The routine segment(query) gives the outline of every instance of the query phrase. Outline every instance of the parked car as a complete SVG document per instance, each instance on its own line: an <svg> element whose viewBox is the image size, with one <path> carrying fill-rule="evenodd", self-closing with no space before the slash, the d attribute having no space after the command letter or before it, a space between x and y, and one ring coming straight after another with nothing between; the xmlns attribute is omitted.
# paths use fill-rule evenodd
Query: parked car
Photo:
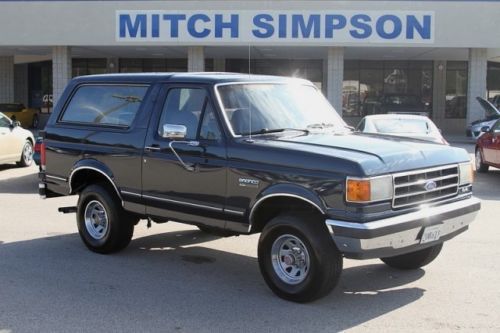
<svg viewBox="0 0 500 333"><path fill-rule="evenodd" d="M478 138L476 143L475 156L476 170L479 172L487 172L490 166L500 168L500 118L490 127L486 126L482 128L483 135Z"/></svg>
<svg viewBox="0 0 500 333"><path fill-rule="evenodd" d="M26 108L23 104L17 103L2 103L0 106L0 112L4 113L7 117L11 118L11 120L20 122L22 127L27 128L38 128L39 122L39 110L31 108Z"/></svg>
<svg viewBox="0 0 500 333"><path fill-rule="evenodd" d="M108 254L125 248L131 241L135 225L142 219L162 223L170 220L196 225L203 231L221 230L235 235L261 233L257 251L260 270L270 289L284 299L300 302L312 301L329 293L339 281L344 258L364 259L379 258L388 265L400 269L416 269L428 264L439 255L444 242L465 231L480 209L480 202L472 196L472 165L465 149L353 132L331 106L314 84L305 80L277 77L214 73L160 74L116 74L74 78L67 86L42 132L40 185L39 190L43 198L78 194L77 206L60 207L61 212L75 213L80 237L91 251Z"/></svg>
<svg viewBox="0 0 500 333"><path fill-rule="evenodd" d="M380 104L378 108L377 114L390 114L394 113L401 114L409 114L425 116L430 116L430 104L422 102L421 98L417 95L405 94L385 94L380 100Z"/></svg>
<svg viewBox="0 0 500 333"><path fill-rule="evenodd" d="M361 132L396 136L408 138L417 139L448 145L448 143L441 134L441 132L433 122L428 118L424 116L393 114L387 114L385 115L373 115L364 117L357 126L356 130Z"/></svg>
<svg viewBox="0 0 500 333"><path fill-rule="evenodd" d="M474 121L468 126L466 131L466 135L470 137L471 135L475 140L484 133L483 128L487 127L491 128L498 118L500 120L500 112L497 107L496 107L489 101L485 99L480 97L476 97L478 102L485 111L485 118L478 120Z"/></svg>
<svg viewBox="0 0 500 333"><path fill-rule="evenodd" d="M14 162L23 167L30 166L32 161L34 138L31 132L22 128L17 121L13 121L1 112L0 115L0 164L12 163Z"/></svg>

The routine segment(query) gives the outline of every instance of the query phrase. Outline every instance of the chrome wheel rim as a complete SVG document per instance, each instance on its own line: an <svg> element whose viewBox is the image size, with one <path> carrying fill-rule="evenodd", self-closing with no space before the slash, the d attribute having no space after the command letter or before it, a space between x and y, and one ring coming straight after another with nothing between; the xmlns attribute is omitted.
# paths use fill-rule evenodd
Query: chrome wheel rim
<svg viewBox="0 0 500 333"><path fill-rule="evenodd" d="M31 144L26 143L23 149L23 159L25 163L26 164L30 164L32 160L33 156L33 150Z"/></svg>
<svg viewBox="0 0 500 333"><path fill-rule="evenodd" d="M109 227L109 223L106 211L103 205L99 202L95 200L89 202L86 207L84 213L85 225L88 232L93 239L99 240L105 237Z"/></svg>
<svg viewBox="0 0 500 333"><path fill-rule="evenodd" d="M272 245L271 256L273 268L277 276L284 282L288 284L295 285L303 282L309 273L310 263L310 258L306 247L300 239L293 235L285 234L276 239Z"/></svg>
<svg viewBox="0 0 500 333"><path fill-rule="evenodd" d="M481 166L481 154L479 150L477 150L476 153L475 158L475 162L476 170L478 170Z"/></svg>

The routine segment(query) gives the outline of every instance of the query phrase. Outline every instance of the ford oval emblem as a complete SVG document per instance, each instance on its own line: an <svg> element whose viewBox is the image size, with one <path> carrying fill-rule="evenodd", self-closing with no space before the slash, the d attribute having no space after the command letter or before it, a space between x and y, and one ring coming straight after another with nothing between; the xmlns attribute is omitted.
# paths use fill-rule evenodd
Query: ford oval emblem
<svg viewBox="0 0 500 333"><path fill-rule="evenodd" d="M437 188L437 185L435 181L430 180L425 183L424 187L426 191L431 191Z"/></svg>

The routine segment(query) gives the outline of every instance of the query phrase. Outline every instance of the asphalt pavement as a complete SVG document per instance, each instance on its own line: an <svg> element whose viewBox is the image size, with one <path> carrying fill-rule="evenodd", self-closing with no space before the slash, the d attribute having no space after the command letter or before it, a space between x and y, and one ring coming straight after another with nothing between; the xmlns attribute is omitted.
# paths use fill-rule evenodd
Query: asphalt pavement
<svg viewBox="0 0 500 333"><path fill-rule="evenodd" d="M310 304L297 304L278 299L266 286L260 274L256 257L258 235L222 238L204 234L193 227L175 223L155 224L149 230L143 220L136 228L133 240L127 249L115 255L98 255L87 250L78 236L74 214L59 214L56 208L76 204L76 196L44 200L37 196L37 167L18 168L13 165L0 166L0 332L224 332L359 332L486 331L500 332L500 170L495 169L486 174L476 174L475 193L482 201L482 210L467 232L446 243L441 254L434 262L422 269L406 272L389 268L377 260L358 261L345 259L344 271L338 286L329 296ZM465 144L466 148L472 153L473 146Z"/></svg>

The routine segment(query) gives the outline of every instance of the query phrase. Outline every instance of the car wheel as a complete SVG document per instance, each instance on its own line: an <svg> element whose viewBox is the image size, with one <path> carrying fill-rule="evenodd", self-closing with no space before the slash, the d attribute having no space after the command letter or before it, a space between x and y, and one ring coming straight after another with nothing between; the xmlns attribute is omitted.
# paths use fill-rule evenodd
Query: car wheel
<svg viewBox="0 0 500 333"><path fill-rule="evenodd" d="M32 143L28 140L27 140L24 145L22 150L20 159L17 163L18 166L23 167L27 167L31 165L33 161L33 147Z"/></svg>
<svg viewBox="0 0 500 333"><path fill-rule="evenodd" d="M343 265L342 255L336 247L326 226L322 225L320 220L312 219L310 215L288 215L283 214L272 219L264 228L259 239L258 252L259 267L266 283L275 294L284 299L296 302L309 302L325 296L335 287L339 280Z"/></svg>
<svg viewBox="0 0 500 333"><path fill-rule="evenodd" d="M421 250L397 256L391 257L381 258L382 261L389 266L397 269L406 270L417 269L426 265L432 262L439 254L443 246L443 243L440 243L431 247Z"/></svg>
<svg viewBox="0 0 500 333"><path fill-rule="evenodd" d="M478 146L476 149L475 156L475 163L476 171L482 173L487 172L489 169L489 165L485 164L482 155L481 150Z"/></svg>
<svg viewBox="0 0 500 333"><path fill-rule="evenodd" d="M132 238L135 224L137 223L138 219L124 211L116 194L107 186L103 184L93 184L86 187L80 194L77 206L77 223L80 236L87 247L92 251L103 254L116 252L126 247L130 242Z"/></svg>
<svg viewBox="0 0 500 333"><path fill-rule="evenodd" d="M39 125L39 119L38 115L34 115L32 122L32 127L33 129L37 129Z"/></svg>

